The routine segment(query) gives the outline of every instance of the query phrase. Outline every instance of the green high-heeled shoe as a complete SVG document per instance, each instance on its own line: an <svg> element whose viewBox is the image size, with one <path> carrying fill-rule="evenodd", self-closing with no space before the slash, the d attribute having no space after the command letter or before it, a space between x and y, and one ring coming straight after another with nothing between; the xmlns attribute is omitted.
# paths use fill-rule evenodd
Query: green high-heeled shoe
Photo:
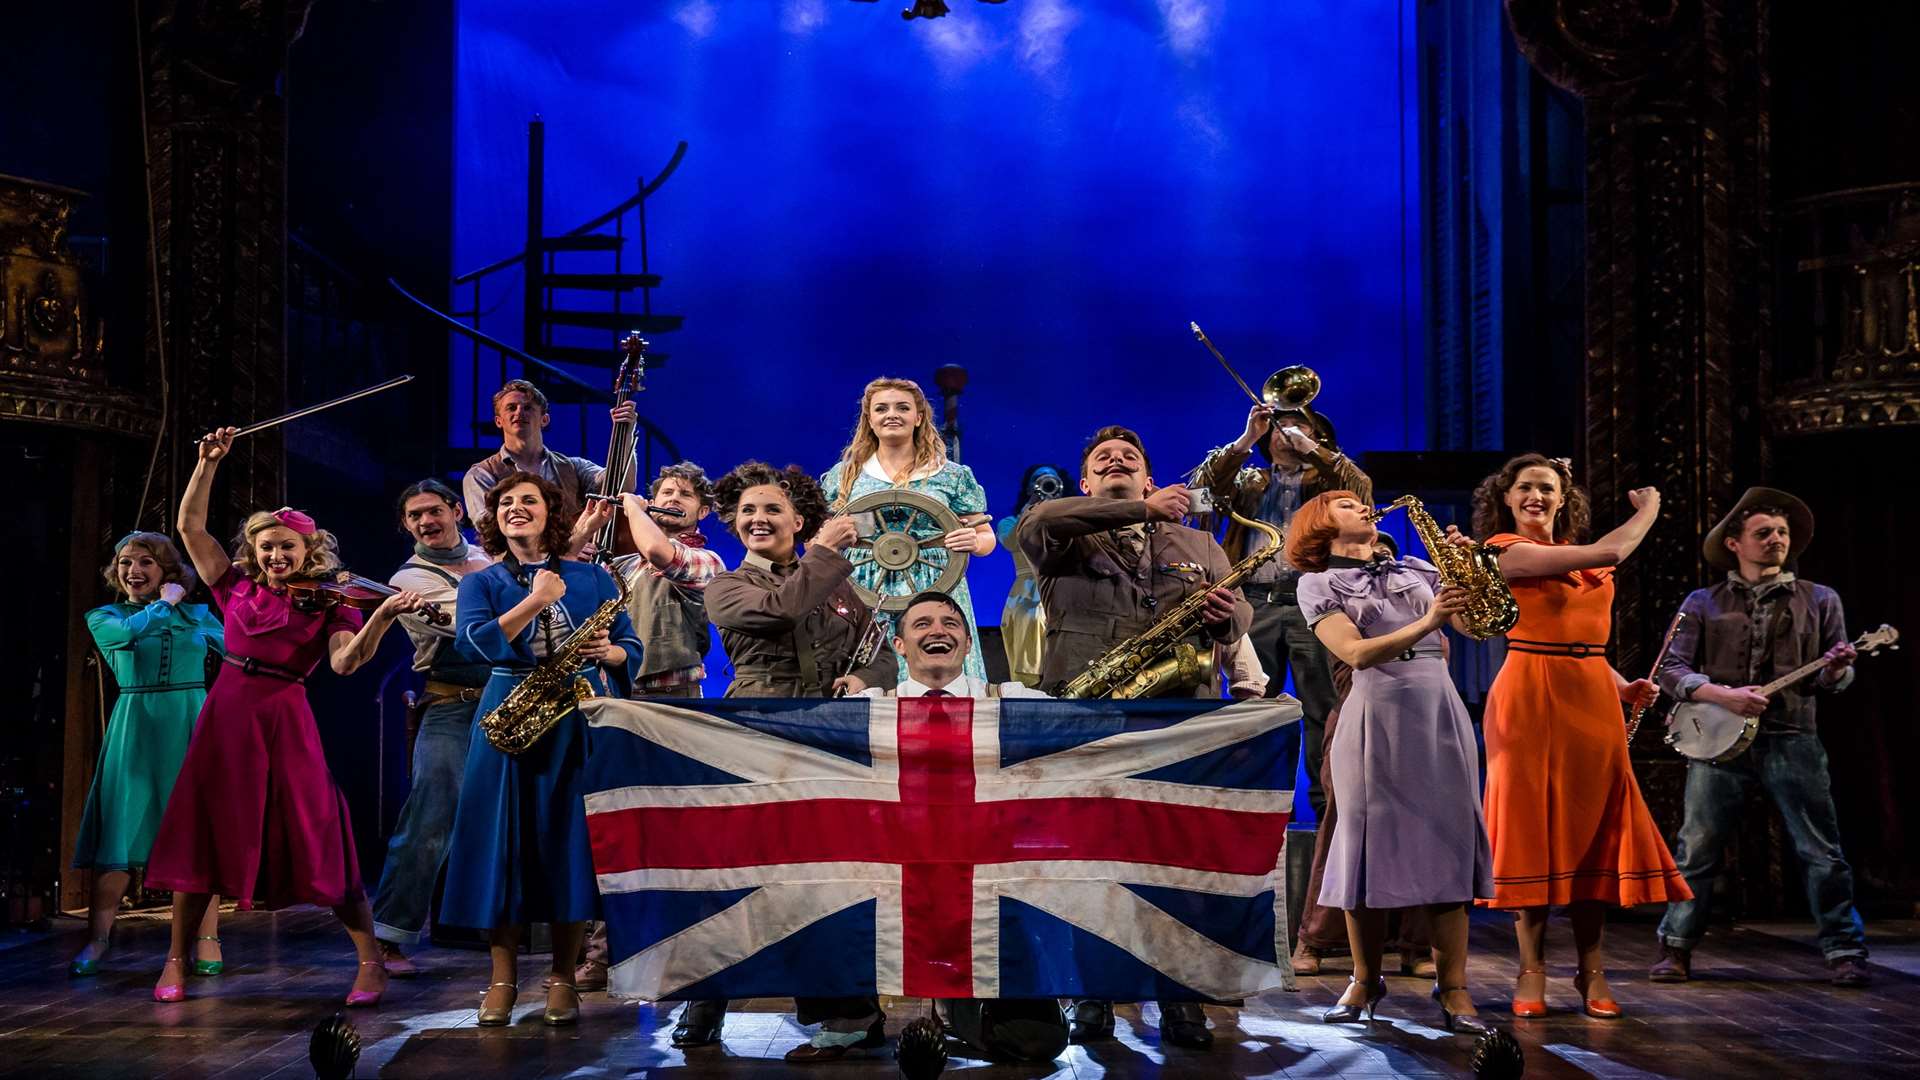
<svg viewBox="0 0 1920 1080"><path fill-rule="evenodd" d="M208 960L201 960L196 958L192 962L192 969L195 974L205 976L213 976L221 974L224 969L224 959ZM196 943L202 941L209 941L219 945L220 937L203 935L196 938Z"/></svg>
<svg viewBox="0 0 1920 1080"><path fill-rule="evenodd" d="M77 958L71 962L69 972L71 977L87 977L97 975L99 968L99 956L84 961ZM99 947L96 952L103 951L110 939L106 936L99 936L91 939L91 944Z"/></svg>

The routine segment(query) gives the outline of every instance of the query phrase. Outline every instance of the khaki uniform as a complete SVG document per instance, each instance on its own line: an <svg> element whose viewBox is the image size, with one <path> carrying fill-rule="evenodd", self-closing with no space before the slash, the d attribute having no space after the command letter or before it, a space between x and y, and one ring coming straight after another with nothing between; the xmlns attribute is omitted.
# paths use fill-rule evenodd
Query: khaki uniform
<svg viewBox="0 0 1920 1080"><path fill-rule="evenodd" d="M716 576L706 591L706 609L734 668L734 678L727 691L729 697L824 697L860 639L870 611L849 582L853 564L826 546L809 546L799 560L779 566L760 556L748 553L739 568ZM852 673L869 685L891 688L897 680L897 662L889 643L884 642L873 659Z"/></svg>

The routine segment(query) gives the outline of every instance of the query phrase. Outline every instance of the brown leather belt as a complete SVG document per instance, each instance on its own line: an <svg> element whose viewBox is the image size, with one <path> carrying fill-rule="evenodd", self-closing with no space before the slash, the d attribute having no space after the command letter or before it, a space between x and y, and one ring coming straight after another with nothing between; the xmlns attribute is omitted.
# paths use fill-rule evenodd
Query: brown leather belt
<svg viewBox="0 0 1920 1080"><path fill-rule="evenodd" d="M427 680L424 687L424 695L432 701L453 700L469 703L477 702L482 695L482 688L442 682Z"/></svg>
<svg viewBox="0 0 1920 1080"><path fill-rule="evenodd" d="M1507 644L1510 651L1584 659L1605 657L1606 643L1532 641L1524 639L1507 638Z"/></svg>

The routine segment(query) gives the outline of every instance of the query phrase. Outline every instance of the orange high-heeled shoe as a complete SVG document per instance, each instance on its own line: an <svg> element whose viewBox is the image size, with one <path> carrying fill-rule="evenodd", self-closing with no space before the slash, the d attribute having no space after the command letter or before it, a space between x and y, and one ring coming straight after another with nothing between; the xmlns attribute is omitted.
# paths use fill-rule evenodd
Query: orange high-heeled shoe
<svg viewBox="0 0 1920 1080"><path fill-rule="evenodd" d="M1518 980L1529 974L1546 974L1544 968L1523 968L1516 979L1516 987L1511 1006L1512 1015L1517 1018L1536 1018L1546 1016L1548 1011L1544 998L1536 999L1524 999L1519 997Z"/></svg>
<svg viewBox="0 0 1920 1080"><path fill-rule="evenodd" d="M1583 1010L1587 1016L1598 1019L1610 1020L1622 1018L1624 1012L1612 997L1598 998L1589 997L1586 992L1589 974L1603 974L1603 972L1590 972L1586 969L1579 969L1574 980L1574 986L1583 998Z"/></svg>

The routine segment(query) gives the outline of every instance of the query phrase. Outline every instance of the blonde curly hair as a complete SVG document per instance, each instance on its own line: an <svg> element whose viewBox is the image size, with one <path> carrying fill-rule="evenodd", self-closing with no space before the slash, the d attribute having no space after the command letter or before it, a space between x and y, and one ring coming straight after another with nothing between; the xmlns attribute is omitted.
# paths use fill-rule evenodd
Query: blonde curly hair
<svg viewBox="0 0 1920 1080"><path fill-rule="evenodd" d="M265 574L258 562L252 545L256 536L270 528L286 526L274 512L256 511L248 517L235 538L231 558L242 574L257 582L264 582ZM306 557L292 576L304 578L328 578L343 567L336 537L328 530L316 528L314 533L302 537L306 545Z"/></svg>
<svg viewBox="0 0 1920 1080"><path fill-rule="evenodd" d="M170 538L159 532L133 531L120 538L113 546L111 559L102 569L102 577L116 595L125 595L118 571L118 561L128 548L137 548L145 551L153 557L161 569L163 583L177 583L190 592L197 582L197 577Z"/></svg>

